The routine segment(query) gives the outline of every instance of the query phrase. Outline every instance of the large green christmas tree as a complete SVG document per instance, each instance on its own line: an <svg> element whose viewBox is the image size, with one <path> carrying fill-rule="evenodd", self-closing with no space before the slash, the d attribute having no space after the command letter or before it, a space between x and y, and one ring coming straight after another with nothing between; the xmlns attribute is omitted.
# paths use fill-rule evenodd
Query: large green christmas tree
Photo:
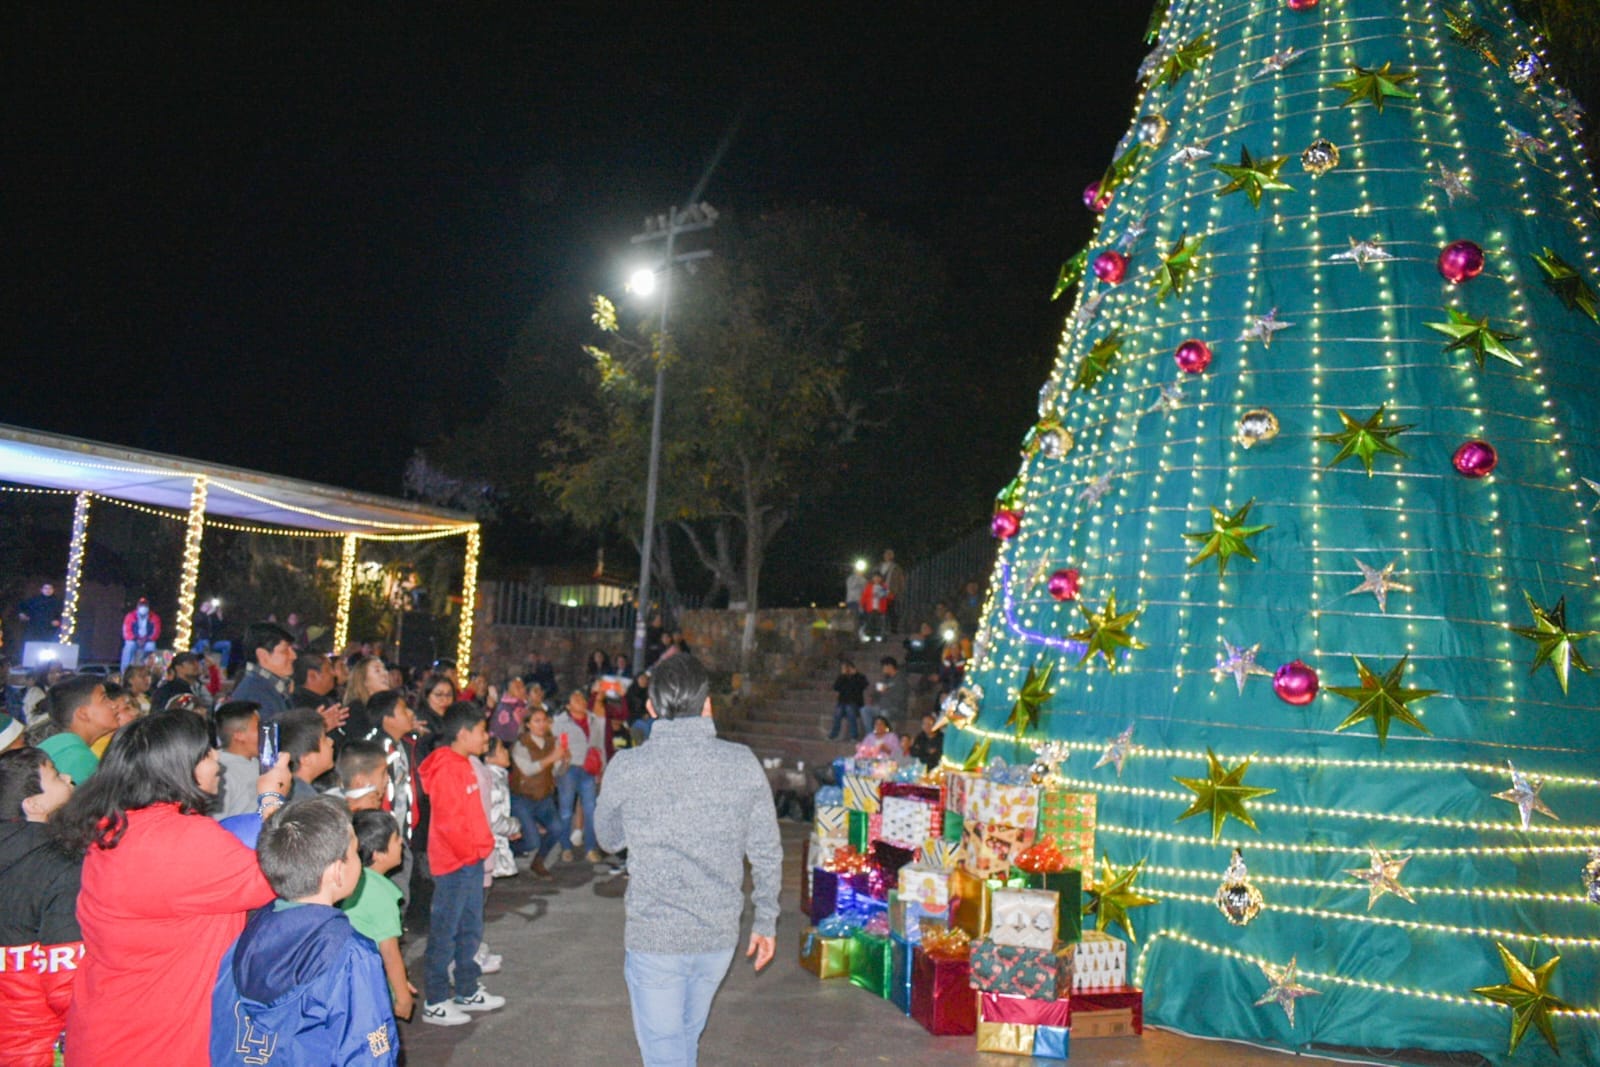
<svg viewBox="0 0 1600 1067"><path fill-rule="evenodd" d="M1121 873L1108 914L1144 895L1130 961L1151 1021L1185 1031L1297 1048L1340 1046L1403 1062L1415 1051L1476 1053L1506 1063L1600 1062L1600 787L1600 685L1585 659L1600 660L1600 584L1594 511L1600 503L1600 316L1595 287L1600 204L1579 137L1580 108L1559 86L1533 35L1501 0L1174 0L1162 15L1132 124L1095 190L1105 211L1017 479L999 494L996 529L1004 538L969 680L979 699L946 746L957 762L987 740L990 753L1029 762L1040 747L1057 780L1099 795L1098 850ZM1222 896L1217 893L1237 847L1249 872Z"/></svg>

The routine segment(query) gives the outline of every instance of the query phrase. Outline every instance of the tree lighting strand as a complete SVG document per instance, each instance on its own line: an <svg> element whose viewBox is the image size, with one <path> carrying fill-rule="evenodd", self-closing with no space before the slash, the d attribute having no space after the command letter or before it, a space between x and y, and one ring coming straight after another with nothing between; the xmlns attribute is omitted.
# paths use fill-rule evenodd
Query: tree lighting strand
<svg viewBox="0 0 1600 1067"><path fill-rule="evenodd" d="M196 591L202 549L201 545L205 522L205 510L208 492L208 479L203 475L194 478L189 510L187 514L174 641L174 648L187 651L191 644Z"/></svg>
<svg viewBox="0 0 1600 1067"><path fill-rule="evenodd" d="M481 545L481 537L479 524L473 524L467 531L461 612L458 627L457 663L463 671L468 670L471 661L476 605L477 578Z"/></svg>
<svg viewBox="0 0 1600 1067"><path fill-rule="evenodd" d="M91 495L85 491L76 494L65 582L61 626L58 639L61 644L72 644L75 633L83 564L86 549Z"/></svg>
<svg viewBox="0 0 1600 1067"><path fill-rule="evenodd" d="M338 589L333 647L335 654L341 654L348 642L351 604L356 564L358 535L348 532L343 537Z"/></svg>

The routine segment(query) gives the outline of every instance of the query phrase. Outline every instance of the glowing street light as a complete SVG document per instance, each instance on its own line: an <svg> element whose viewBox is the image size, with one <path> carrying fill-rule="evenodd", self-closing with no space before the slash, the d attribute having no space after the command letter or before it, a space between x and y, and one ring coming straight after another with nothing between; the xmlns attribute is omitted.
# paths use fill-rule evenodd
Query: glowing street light
<svg viewBox="0 0 1600 1067"><path fill-rule="evenodd" d="M648 297L654 293L657 283L656 271L649 268L641 268L633 272L627 283L628 292L644 297Z"/></svg>

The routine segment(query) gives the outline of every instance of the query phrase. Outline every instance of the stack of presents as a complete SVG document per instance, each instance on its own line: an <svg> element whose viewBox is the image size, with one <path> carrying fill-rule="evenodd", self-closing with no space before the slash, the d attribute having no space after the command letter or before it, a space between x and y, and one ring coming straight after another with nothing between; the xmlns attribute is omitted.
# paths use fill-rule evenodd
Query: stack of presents
<svg viewBox="0 0 1600 1067"><path fill-rule="evenodd" d="M800 944L800 964L822 979L842 978L889 1001L935 1035L976 1035L978 1050L1065 1059L1069 1040L1141 1034L1143 993L1126 983L1126 943L1108 934L1082 928L1083 890L1093 877L1095 796L1028 783L1027 769L996 765L984 772L946 772L936 782L887 761L840 760L834 765L839 786L818 790L813 834L807 844L801 907L811 919Z"/></svg>

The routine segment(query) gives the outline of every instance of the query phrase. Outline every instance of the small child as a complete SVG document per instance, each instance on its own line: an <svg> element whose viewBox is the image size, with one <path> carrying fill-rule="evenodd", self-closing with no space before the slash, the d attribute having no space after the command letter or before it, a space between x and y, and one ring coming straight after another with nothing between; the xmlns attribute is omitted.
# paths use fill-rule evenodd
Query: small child
<svg viewBox="0 0 1600 1067"><path fill-rule="evenodd" d="M488 794L490 823L495 842L495 848L489 863L492 878L510 877L519 873L509 842L521 839L522 831L519 820L511 814L509 776L511 762L509 748L497 737L492 737L483 759L490 775L491 787Z"/></svg>
<svg viewBox="0 0 1600 1067"><path fill-rule="evenodd" d="M212 1065L254 1065L274 1056L290 1063L397 1064L398 1035L382 961L374 942L357 932L336 905L355 890L362 874L356 837L343 804L335 798L319 797L288 804L263 825L256 847L261 871L279 899L253 915L221 962L213 993L210 1047Z"/></svg>
<svg viewBox="0 0 1600 1067"><path fill-rule="evenodd" d="M364 869L354 892L339 904L355 929L376 943L387 976L393 1008L397 1018L409 1021L413 1012L415 990L409 982L399 942L402 931L400 889L386 875L400 864L402 856L401 836L393 816L386 811L359 810L352 817L360 861Z"/></svg>
<svg viewBox="0 0 1600 1067"><path fill-rule="evenodd" d="M387 755L382 744L376 741L353 740L346 743L337 760L336 769L340 785L340 794L351 812L382 810L390 786Z"/></svg>

